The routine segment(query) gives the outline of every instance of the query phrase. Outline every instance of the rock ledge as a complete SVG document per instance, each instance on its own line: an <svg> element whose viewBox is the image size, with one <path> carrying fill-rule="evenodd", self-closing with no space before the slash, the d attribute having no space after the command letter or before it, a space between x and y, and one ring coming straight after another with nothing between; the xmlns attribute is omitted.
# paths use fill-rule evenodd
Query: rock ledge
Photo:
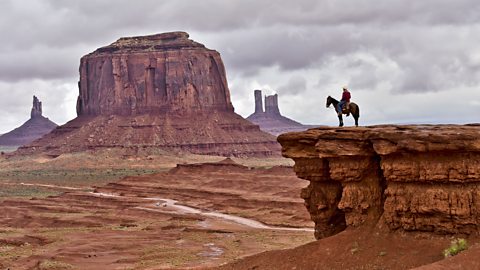
<svg viewBox="0 0 480 270"><path fill-rule="evenodd" d="M480 124L461 125L376 126L359 128L317 128L302 132L294 132L281 135L277 138L282 146L282 154L295 160L294 170L299 178L310 180L310 185L301 192L316 227L315 237L320 238L334 234L350 226L361 226L365 225L385 227L391 230L424 231L439 233L462 233L466 234L479 233L480 215Z"/></svg>

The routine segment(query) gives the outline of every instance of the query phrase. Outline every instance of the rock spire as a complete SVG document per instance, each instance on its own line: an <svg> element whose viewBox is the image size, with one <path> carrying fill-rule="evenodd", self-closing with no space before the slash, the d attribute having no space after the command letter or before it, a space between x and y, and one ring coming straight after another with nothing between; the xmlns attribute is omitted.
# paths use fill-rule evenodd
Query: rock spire
<svg viewBox="0 0 480 270"><path fill-rule="evenodd" d="M304 125L300 123L281 115L278 104L278 95L276 94L268 96L265 96L265 111L263 110L262 95L262 90L254 90L255 104L255 109L254 113L247 117L247 121L248 120L255 124L259 125L260 129L271 134L276 136L282 133L293 131L301 131L313 126Z"/></svg>
<svg viewBox="0 0 480 270"><path fill-rule="evenodd" d="M39 117L42 116L42 104L36 96L33 96L33 105L31 111L31 118Z"/></svg>
<svg viewBox="0 0 480 270"><path fill-rule="evenodd" d="M47 118L42 115L42 104L36 96L33 96L33 104L30 115L30 119L23 124L19 127L7 133L0 136L0 145L9 146L19 146L28 144L41 137L50 132L58 126Z"/></svg>

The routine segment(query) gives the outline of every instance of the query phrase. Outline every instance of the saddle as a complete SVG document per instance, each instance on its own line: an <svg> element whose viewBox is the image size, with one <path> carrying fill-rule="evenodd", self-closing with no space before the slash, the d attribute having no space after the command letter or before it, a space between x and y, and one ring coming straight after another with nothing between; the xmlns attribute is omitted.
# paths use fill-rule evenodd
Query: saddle
<svg viewBox="0 0 480 270"><path fill-rule="evenodd" d="M343 107L342 109L342 113L344 114L347 114L347 117L350 113L350 102L346 102Z"/></svg>

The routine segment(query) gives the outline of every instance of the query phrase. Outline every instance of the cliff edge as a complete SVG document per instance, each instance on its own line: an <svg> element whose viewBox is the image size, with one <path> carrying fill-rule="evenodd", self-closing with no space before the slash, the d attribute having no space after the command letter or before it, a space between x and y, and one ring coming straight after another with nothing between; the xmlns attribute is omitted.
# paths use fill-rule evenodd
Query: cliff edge
<svg viewBox="0 0 480 270"><path fill-rule="evenodd" d="M480 124L462 125L376 126L357 128L317 128L302 132L293 132L280 135L278 140L282 146L282 155L295 161L294 169L298 177L310 181L310 185L302 190L301 195L315 225L315 235L317 239L329 236L342 231L347 227L378 226L389 230L422 231L440 234L478 234L480 229Z"/></svg>

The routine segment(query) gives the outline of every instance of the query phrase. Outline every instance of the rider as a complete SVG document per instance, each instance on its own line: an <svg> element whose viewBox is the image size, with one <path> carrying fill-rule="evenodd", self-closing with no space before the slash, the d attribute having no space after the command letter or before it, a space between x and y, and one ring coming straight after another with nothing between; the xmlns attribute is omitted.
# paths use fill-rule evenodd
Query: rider
<svg viewBox="0 0 480 270"><path fill-rule="evenodd" d="M346 103L350 102L351 95L346 86L343 87L343 92L341 100L338 104L337 107L338 115L341 116L343 107Z"/></svg>

